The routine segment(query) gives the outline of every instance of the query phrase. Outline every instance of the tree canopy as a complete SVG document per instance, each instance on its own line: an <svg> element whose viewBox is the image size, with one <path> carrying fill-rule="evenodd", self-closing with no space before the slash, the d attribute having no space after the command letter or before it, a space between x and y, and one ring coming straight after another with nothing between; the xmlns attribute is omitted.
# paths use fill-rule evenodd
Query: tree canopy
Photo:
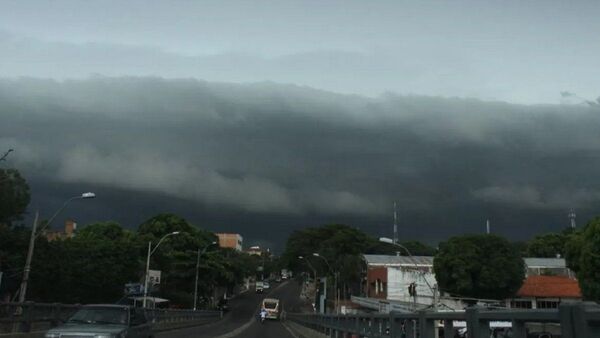
<svg viewBox="0 0 600 338"><path fill-rule="evenodd" d="M455 295L468 297L490 299L502 299L512 296L519 289L524 279L524 263L515 247L502 237L484 234L485 235L470 235L454 237L440 244L439 250L434 260L434 269L439 286L441 290Z"/></svg>
<svg viewBox="0 0 600 338"><path fill-rule="evenodd" d="M590 221L583 229L573 233L566 245L566 257L568 266L575 271L584 297L589 300L600 301L600 218L597 217Z"/></svg>
<svg viewBox="0 0 600 338"><path fill-rule="evenodd" d="M528 243L526 252L529 257L548 257L546 258L556 257L557 255L564 256L565 252L565 246L568 240L572 230L569 228L559 233L549 233L537 236Z"/></svg>
<svg viewBox="0 0 600 338"><path fill-rule="evenodd" d="M43 236L37 237L31 272L27 299L46 302L83 303L113 303L124 297L123 288L126 283L143 283L148 242L152 242L153 249L164 235L174 231L181 231L179 235L168 237L152 255L150 269L163 272L160 288L155 295L170 299L173 305L192 307L198 250L217 240L216 235L194 226L181 217L171 214L160 214L141 224L137 231L128 230L115 222L100 222L81 227L72 238L49 241ZM231 250L210 246L200 258L199 273L199 296L209 298L217 287L230 288L256 272L258 258ZM14 294L19 286L31 229L0 224L0 270L4 272L1 294Z"/></svg>
<svg viewBox="0 0 600 338"><path fill-rule="evenodd" d="M25 211L30 201L30 188L26 181L16 169L4 169L0 168L0 223L10 223L15 220L18 220Z"/></svg>

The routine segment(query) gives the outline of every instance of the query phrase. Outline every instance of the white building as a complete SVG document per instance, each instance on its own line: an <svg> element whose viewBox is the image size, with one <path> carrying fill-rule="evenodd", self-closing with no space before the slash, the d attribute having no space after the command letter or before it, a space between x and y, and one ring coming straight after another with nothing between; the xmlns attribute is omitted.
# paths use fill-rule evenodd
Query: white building
<svg viewBox="0 0 600 338"><path fill-rule="evenodd" d="M433 257L429 256L415 256L363 255L363 258L367 266L365 286L366 297L397 301L409 304L417 303L423 305L433 304L434 290L438 286L433 271ZM415 287L416 297L410 294L410 287L414 283Z"/></svg>

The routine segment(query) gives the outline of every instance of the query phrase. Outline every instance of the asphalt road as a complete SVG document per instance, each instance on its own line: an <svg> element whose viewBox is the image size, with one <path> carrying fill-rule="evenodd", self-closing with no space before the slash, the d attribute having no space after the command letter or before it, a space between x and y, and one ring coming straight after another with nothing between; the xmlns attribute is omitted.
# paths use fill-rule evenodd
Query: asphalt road
<svg viewBox="0 0 600 338"><path fill-rule="evenodd" d="M284 310L291 312L296 312L299 307L299 302L300 286L296 281L292 280L278 285L274 285L271 291L265 294L257 294L252 290L239 296L235 299L230 301L230 306L231 310L226 314L222 320L216 323L183 329L162 332L156 335L157 338L181 338L185 337L204 338L248 338L255 337L266 338L270 337L279 338L295 338L279 321L269 320L262 324L257 319L257 314L260 304L264 298L278 298L284 304Z"/></svg>

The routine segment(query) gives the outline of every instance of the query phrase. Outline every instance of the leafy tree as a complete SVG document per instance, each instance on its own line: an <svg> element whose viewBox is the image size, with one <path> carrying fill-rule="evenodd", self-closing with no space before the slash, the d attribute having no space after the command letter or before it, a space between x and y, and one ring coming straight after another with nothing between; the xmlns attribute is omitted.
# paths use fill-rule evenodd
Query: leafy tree
<svg viewBox="0 0 600 338"><path fill-rule="evenodd" d="M528 251L529 243L525 241L514 241L516 242L512 242L511 244L515 250L517 250L522 257L527 257L529 256Z"/></svg>
<svg viewBox="0 0 600 338"><path fill-rule="evenodd" d="M289 237L286 244L286 248L282 257L292 269L298 270L305 266L305 263L298 261L298 256L310 258L314 253L318 253L326 258L330 264L335 265L344 255L359 255L365 252L369 248L374 246L375 240L359 230L345 225L333 224L324 226L317 228L308 228L296 231ZM314 265L318 267L320 271L326 271L327 267L322 260L316 258Z"/></svg>
<svg viewBox="0 0 600 338"><path fill-rule="evenodd" d="M316 228L308 228L296 231L289 237L282 258L292 270L310 272L306 262L299 260L297 256L303 256L318 270L319 275L328 275L332 277L328 267L324 260L313 256L313 253L318 253L325 258L332 268L338 272L338 286L348 293L358 292L360 288L359 280L362 262L361 254L372 252L379 246L378 241L358 229L346 225L332 224Z"/></svg>
<svg viewBox="0 0 600 338"><path fill-rule="evenodd" d="M478 298L495 299L502 299L512 296L519 289L524 279L524 263L517 250L504 238L494 235L468 235L454 237L440 244L440 249L434 260L434 269L438 283L442 291L448 292L455 295Z"/></svg>
<svg viewBox="0 0 600 338"><path fill-rule="evenodd" d="M133 280L139 280L141 267L138 246L132 233L113 222L93 224L85 227L73 239L59 240L48 242L42 237L36 247L36 255L33 262L30 295L32 299L49 302L84 303L98 303L115 302L123 296L123 288L125 284Z"/></svg>
<svg viewBox="0 0 600 338"><path fill-rule="evenodd" d="M572 234L566 246L566 259L569 267L575 271L584 297L589 300L600 301L600 216L590 221L582 230Z"/></svg>
<svg viewBox="0 0 600 338"><path fill-rule="evenodd" d="M571 232L571 228L569 228L559 233L550 233L542 235L537 236L532 240L528 243L527 252L528 257L556 257L558 254L562 256L565 254L565 246L567 242Z"/></svg>
<svg viewBox="0 0 600 338"><path fill-rule="evenodd" d="M140 256L146 259L148 242L152 242L153 248L163 236L176 231L180 233L165 240L152 256L151 261L151 269L160 270L162 275L160 289L160 295L182 305L188 306L193 303L193 292L195 281L197 250L208 246L218 239L213 233L197 228L178 215L164 213L153 217L140 225L138 229L138 240L141 244ZM227 264L221 256L213 254L209 250L201 259L199 289L201 293L210 294L214 287L220 283L231 279Z"/></svg>
<svg viewBox="0 0 600 338"><path fill-rule="evenodd" d="M0 286L0 299L5 295L11 296L18 290L20 283L30 236L30 230L20 226L11 226L0 223L0 271L3 271L2 282Z"/></svg>
<svg viewBox="0 0 600 338"><path fill-rule="evenodd" d="M30 189L25 179L20 174L18 170L14 169L0 169L0 223L5 223L7 224L19 219L26 209L30 201Z"/></svg>

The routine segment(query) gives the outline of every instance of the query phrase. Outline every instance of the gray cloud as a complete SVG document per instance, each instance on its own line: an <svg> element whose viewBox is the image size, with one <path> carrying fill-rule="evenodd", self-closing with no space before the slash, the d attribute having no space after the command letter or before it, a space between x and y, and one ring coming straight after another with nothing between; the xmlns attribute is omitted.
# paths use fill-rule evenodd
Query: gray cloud
<svg viewBox="0 0 600 338"><path fill-rule="evenodd" d="M548 193L544 193L535 187L529 186L492 186L474 191L473 195L484 202L505 204L513 208L534 209L567 209L575 205L581 208L596 207L600 202L600 191L596 190L591 190L583 188L571 190L566 190L558 188L550 188Z"/></svg>
<svg viewBox="0 0 600 338"><path fill-rule="evenodd" d="M157 200L173 198L197 205L204 214L223 210L252 214L255 223L260 215L293 216L295 224L327 220L355 221L365 224L388 223L391 201L399 201L404 217L414 217L415 225L429 233L445 234L468 231L485 217L502 214L507 228L527 225L537 216L539 223L563 225L562 213L571 207L593 215L600 201L600 175L593 169L600 164L600 132L600 111L595 107L559 105L520 105L464 99L388 95L377 98L341 95L303 87L265 83L242 85L185 80L126 77L95 77L83 80L58 81L31 79L0 80L0 147L16 148L11 164L21 168L32 181L72 186L92 185L120 191L140 192ZM106 219L120 206L106 202ZM136 221L150 216L157 210L146 210Z"/></svg>

